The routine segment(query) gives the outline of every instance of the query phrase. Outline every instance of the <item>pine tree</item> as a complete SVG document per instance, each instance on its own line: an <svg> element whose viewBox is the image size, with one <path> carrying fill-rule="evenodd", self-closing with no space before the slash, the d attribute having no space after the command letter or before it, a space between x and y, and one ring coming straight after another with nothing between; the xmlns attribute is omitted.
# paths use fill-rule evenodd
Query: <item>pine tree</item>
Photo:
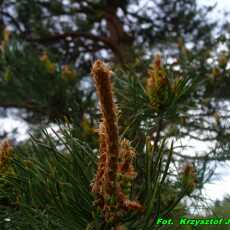
<svg viewBox="0 0 230 230"><path fill-rule="evenodd" d="M16 224L22 229L64 229L104 228L153 229L156 218L160 215L172 217L179 213L186 213L186 209L180 201L183 197L188 196L195 202L201 198L199 191L215 172L214 163L223 162L229 159L229 128L228 93L229 71L228 67L229 55L229 32L226 23L215 37L213 32L217 25L208 21L206 15L212 11L212 7L199 9L196 0L150 1L145 6L137 1L58 1L34 1L0 1L0 31L1 35L0 64L0 92L2 112L10 108L16 108L16 114L29 123L33 130L33 137L24 143L16 144L13 155L1 150L1 164L10 165L1 172L2 188L1 203L5 207L2 216L8 216L8 210L15 221L7 223L3 222L5 228L14 228ZM99 90L96 84L98 100L95 93L95 88L90 76L91 63L98 58L110 63L113 71L107 75L112 75L113 91L112 111L106 121ZM185 138L207 143L212 142L212 147L202 154L187 155L178 141ZM102 181L109 175L118 183L104 186L112 186L116 192L112 194L105 189ZM60 126L54 137L48 134L42 127L48 127L54 123ZM101 157L97 165L98 136L94 129L98 129ZM116 163L108 164L111 151L119 152L112 157ZM138 213L128 208L131 206L144 212ZM163 55L158 54L152 57L156 49L161 50ZM219 51L219 46L224 44L227 49ZM115 128L112 139L110 135L111 127ZM103 140L107 143L102 154ZM95 194L90 192L92 182ZM104 191L108 192L110 197L108 201Z"/></svg>
<svg viewBox="0 0 230 230"><path fill-rule="evenodd" d="M6 200L5 207L13 209L20 218L12 219L16 213L9 215L12 220L11 225L2 224L7 228L19 225L21 229L107 229L157 229L156 221L157 217L171 217L172 209L183 211L183 207L179 207L181 199L192 193L197 186L196 173L192 165L186 165L175 182L170 171L174 148L173 142L168 146L169 140L167 136L162 139L159 137L159 148L152 144L152 139L146 136L145 150L137 154L132 142L123 137L124 133L119 134L118 115L118 108L114 103L111 80L112 71L101 61L97 60L91 70L96 87L100 110L102 116L98 131L100 148L97 154L86 143L72 136L70 126L61 127L59 132L54 131L55 137L50 136L44 129L42 138L38 139L32 138L30 143L19 146L13 151L9 144L2 145L1 156L1 168L4 172L0 179L8 184L15 192L14 202L10 199ZM164 104L155 109L160 110L165 106L174 106L179 103L179 95L189 93L186 85L182 83L181 92L174 93L173 98L166 98ZM145 163L143 171L135 167L136 163L144 158ZM160 95L156 95L152 98L148 91L146 91L146 101L150 96L150 100L157 101ZM162 83L162 75L149 75ZM172 88L169 81L169 87L164 90L166 96ZM148 86L148 90L157 91L156 86ZM169 196L164 192L170 189L174 192ZM165 87L160 83L158 87ZM159 64L155 67L160 68Z"/></svg>
<svg viewBox="0 0 230 230"><path fill-rule="evenodd" d="M95 112L94 89L90 86L86 89L82 89L83 82L88 82L88 70L95 58L101 58L123 66L134 63L146 53L150 53L156 47L163 47L168 50L173 49L178 42L178 37L194 43L202 41L199 50L212 45L211 38L211 32L215 24L209 23L204 16L212 9L199 9L195 1L188 0L172 1L150 1L146 6L142 6L136 1L83 1L79 2L54 0L50 1L1 1L1 36L3 40L1 46L1 77L7 81L1 82L1 97L4 101L0 107L5 108L17 108L21 110L16 114L32 124L45 124L59 120L64 116L71 117L78 124L88 124L92 126ZM14 87L14 93L9 94L9 89ZM74 104L71 97L75 97ZM69 72L68 75L61 72Z"/></svg>

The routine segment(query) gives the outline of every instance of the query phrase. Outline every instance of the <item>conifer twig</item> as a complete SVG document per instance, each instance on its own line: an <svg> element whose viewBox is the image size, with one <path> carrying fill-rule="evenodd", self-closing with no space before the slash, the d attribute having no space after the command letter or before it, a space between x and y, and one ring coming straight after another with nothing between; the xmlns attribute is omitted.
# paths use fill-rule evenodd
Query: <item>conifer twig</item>
<svg viewBox="0 0 230 230"><path fill-rule="evenodd" d="M117 162L119 154L119 146L118 131L116 113L115 106L113 102L112 96L111 75L111 71L102 61L98 60L94 64L92 68L92 75L95 82L96 87L96 91L100 102L100 108L102 115L103 119L103 123L105 130L105 139L108 153L106 163L105 182L106 191L110 196L114 193L116 186L116 176Z"/></svg>

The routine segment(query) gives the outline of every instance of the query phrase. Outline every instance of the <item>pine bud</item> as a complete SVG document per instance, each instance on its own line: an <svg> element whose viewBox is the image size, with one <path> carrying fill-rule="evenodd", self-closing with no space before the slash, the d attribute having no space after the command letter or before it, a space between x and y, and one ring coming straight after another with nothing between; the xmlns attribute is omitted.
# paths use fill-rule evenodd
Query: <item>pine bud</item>
<svg viewBox="0 0 230 230"><path fill-rule="evenodd" d="M4 80L6 81L10 81L12 79L13 75L11 70L10 67L7 67L4 73Z"/></svg>
<svg viewBox="0 0 230 230"><path fill-rule="evenodd" d="M196 176L194 168L191 164L187 164L184 168L182 178L182 185L187 194L188 195L192 193L196 186Z"/></svg>
<svg viewBox="0 0 230 230"><path fill-rule="evenodd" d="M127 230L127 228L126 227L122 225L119 225L115 227L115 230Z"/></svg>
<svg viewBox="0 0 230 230"><path fill-rule="evenodd" d="M49 57L48 56L47 52L45 52L40 56L40 60L43 64L44 63L45 66L48 72L48 73L53 74L55 73L56 69L56 65L50 61Z"/></svg>
<svg viewBox="0 0 230 230"><path fill-rule="evenodd" d="M214 112L213 115L214 118L216 123L218 124L220 121L220 114L218 112Z"/></svg>
<svg viewBox="0 0 230 230"><path fill-rule="evenodd" d="M10 39L11 33L11 32L5 29L3 32L3 39L0 45L0 49L3 53L4 51L4 50L8 43Z"/></svg>
<svg viewBox="0 0 230 230"><path fill-rule="evenodd" d="M160 53L156 53L153 60L153 67L157 69L159 69L162 65L161 54Z"/></svg>
<svg viewBox="0 0 230 230"><path fill-rule="evenodd" d="M5 171L7 169L9 161L10 156L11 156L12 151L12 147L9 141L10 140L3 140L0 145L0 171Z"/></svg>
<svg viewBox="0 0 230 230"><path fill-rule="evenodd" d="M111 76L112 72L102 61L98 60L94 63L92 70L92 74L96 87L97 96L99 97L100 107L102 118L99 128L100 156L96 176L92 188L92 192L96 193L97 199L96 205L101 204L100 208L104 217L107 222L114 222L122 215L123 211L126 211L130 209L135 210L142 210L142 205L135 201L131 201L127 198L130 192L131 182L136 175L136 173L132 164L132 161L135 156L135 152L128 140L124 139L120 141L118 133L117 115L118 113L112 97L112 91Z"/></svg>
<svg viewBox="0 0 230 230"><path fill-rule="evenodd" d="M33 164L33 161L31 160L24 160L24 163L26 167L31 168L32 168Z"/></svg>
<svg viewBox="0 0 230 230"><path fill-rule="evenodd" d="M221 76L221 72L219 68L218 67L214 67L212 70L212 74L213 78L219 78Z"/></svg>
<svg viewBox="0 0 230 230"><path fill-rule="evenodd" d="M220 67L224 69L226 66L228 61L228 57L226 53L224 52L222 52L218 58L218 62Z"/></svg>
<svg viewBox="0 0 230 230"><path fill-rule="evenodd" d="M76 74L76 72L68 65L64 65L62 69L62 73L61 76L62 74L62 79L66 79L73 80L75 78Z"/></svg>
<svg viewBox="0 0 230 230"><path fill-rule="evenodd" d="M148 77L146 86L146 90L147 94L149 97L151 105L155 110L157 110L165 103L165 99L167 99L165 96L167 95L166 91L168 90L167 86L169 86L169 83L164 66L163 67L161 55L158 53L154 56L152 64L149 69L148 72Z"/></svg>

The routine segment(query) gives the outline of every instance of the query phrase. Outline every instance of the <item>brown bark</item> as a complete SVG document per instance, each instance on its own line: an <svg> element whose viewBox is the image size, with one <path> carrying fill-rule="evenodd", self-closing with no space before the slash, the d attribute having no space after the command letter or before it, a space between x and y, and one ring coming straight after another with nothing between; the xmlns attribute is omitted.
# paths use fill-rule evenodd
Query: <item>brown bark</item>
<svg viewBox="0 0 230 230"><path fill-rule="evenodd" d="M108 6L105 10L105 18L107 23L107 27L109 34L109 38L114 47L115 47L114 52L116 59L115 61L120 63L123 64L130 62L133 57L134 56L130 53L131 49L130 49L133 43L133 38L125 32L122 22L119 19L117 15L117 6L111 6L108 2Z"/></svg>

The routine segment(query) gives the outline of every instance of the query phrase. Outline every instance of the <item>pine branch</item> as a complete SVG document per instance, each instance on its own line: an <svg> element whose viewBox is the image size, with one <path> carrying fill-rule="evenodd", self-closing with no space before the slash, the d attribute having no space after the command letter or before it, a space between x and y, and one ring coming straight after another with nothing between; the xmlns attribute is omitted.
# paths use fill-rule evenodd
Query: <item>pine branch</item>
<svg viewBox="0 0 230 230"><path fill-rule="evenodd" d="M69 37L74 38L82 38L91 40L95 42L102 42L112 50L114 51L116 49L114 45L110 39L104 36L96 35L93 34L88 32L82 32L74 31L74 32L58 33L54 33L49 35L49 36L38 38L27 38L27 40L31 42L35 42L44 44L57 43L61 41L59 40L63 40Z"/></svg>
<svg viewBox="0 0 230 230"><path fill-rule="evenodd" d="M39 106L36 104L32 102L11 102L3 101L1 102L0 103L0 107L5 108L13 108L24 109L31 110L31 111L44 113L45 107L43 106Z"/></svg>
<svg viewBox="0 0 230 230"><path fill-rule="evenodd" d="M0 10L0 14L1 14L5 17L9 18L12 24L17 28L20 33L24 33L23 32L19 23L12 15L7 12Z"/></svg>

